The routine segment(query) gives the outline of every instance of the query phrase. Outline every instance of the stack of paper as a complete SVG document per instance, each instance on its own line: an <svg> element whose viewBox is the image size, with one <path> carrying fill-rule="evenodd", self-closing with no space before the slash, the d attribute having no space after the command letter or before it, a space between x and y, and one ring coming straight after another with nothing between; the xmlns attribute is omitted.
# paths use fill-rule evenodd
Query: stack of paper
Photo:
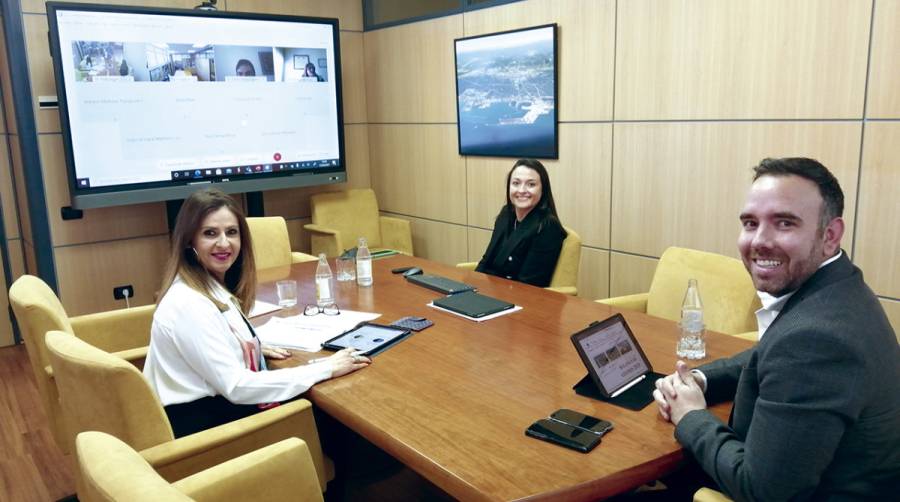
<svg viewBox="0 0 900 502"><path fill-rule="evenodd" d="M342 310L339 315L331 316L321 314L313 316L306 316L301 313L290 317L273 317L265 324L255 329L257 335L262 343L268 345L314 352L321 350L321 344L351 329L361 322L373 320L381 316L377 313L346 311Z"/></svg>

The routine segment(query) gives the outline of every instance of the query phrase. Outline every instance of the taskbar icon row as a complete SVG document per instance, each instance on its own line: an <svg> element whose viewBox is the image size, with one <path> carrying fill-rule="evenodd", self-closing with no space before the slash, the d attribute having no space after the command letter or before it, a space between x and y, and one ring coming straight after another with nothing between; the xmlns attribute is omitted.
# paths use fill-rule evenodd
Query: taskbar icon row
<svg viewBox="0 0 900 502"><path fill-rule="evenodd" d="M211 179L232 176L240 176L308 169L326 167L335 167L339 165L338 159L327 159L325 160L292 162L268 164L257 164L241 166L214 168L179 170L171 172L171 180L196 180Z"/></svg>

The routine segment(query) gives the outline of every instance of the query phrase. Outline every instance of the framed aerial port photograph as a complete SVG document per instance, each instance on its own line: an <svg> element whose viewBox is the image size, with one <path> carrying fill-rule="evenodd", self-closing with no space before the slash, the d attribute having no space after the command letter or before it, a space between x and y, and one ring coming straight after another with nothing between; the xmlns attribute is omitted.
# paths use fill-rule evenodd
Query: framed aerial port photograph
<svg viewBox="0 0 900 502"><path fill-rule="evenodd" d="M455 52L459 150L460 155L543 158L558 158L557 83L557 24L550 24L498 33L455 39Z"/></svg>

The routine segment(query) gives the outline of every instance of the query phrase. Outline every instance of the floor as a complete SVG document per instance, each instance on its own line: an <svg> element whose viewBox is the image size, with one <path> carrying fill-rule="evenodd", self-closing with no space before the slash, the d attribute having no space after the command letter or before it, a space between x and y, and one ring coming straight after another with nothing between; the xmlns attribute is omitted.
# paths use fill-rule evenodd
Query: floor
<svg viewBox="0 0 900 502"><path fill-rule="evenodd" d="M21 345L0 348L0 502L58 501L75 493L75 482L72 474L74 467L72 456L63 455L53 440L48 421L44 413L25 347ZM343 429L341 437L350 438L351 446L345 441L337 441L324 445L327 450L333 447L346 451L367 452L364 460L358 456L348 460L342 459L341 453L332 454L340 477L329 485L326 495L327 502L358 501L418 501L453 500L439 489L359 437ZM325 429L332 430L340 425L323 425Z"/></svg>

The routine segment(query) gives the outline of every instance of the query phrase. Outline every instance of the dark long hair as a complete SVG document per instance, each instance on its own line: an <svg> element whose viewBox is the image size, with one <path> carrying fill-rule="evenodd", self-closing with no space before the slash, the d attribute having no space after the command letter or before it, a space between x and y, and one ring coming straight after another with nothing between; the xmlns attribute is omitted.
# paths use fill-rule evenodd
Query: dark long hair
<svg viewBox="0 0 900 502"><path fill-rule="evenodd" d="M234 214L238 221L241 243L241 249L235 261L225 274L225 286L239 301L244 312L248 314L255 301L257 279L250 232L241 207L230 197L218 189L204 189L193 193L185 200L177 217L171 240L171 251L161 290L160 301L178 275L191 288L203 294L221 309L225 307L213 297L210 281L214 280L200 262L192 248L192 241L207 215L224 207Z"/></svg>
<svg viewBox="0 0 900 502"><path fill-rule="evenodd" d="M517 167L522 166L529 168L537 172L540 178L542 193L541 198L533 210L538 210L547 215L552 215L557 221L559 219L552 193L548 172L544 166L540 161L533 159L519 159L509 171L506 178L505 190L506 205L504 207L506 214L515 214L515 209L510 199L509 192L509 187L512 173Z"/></svg>

